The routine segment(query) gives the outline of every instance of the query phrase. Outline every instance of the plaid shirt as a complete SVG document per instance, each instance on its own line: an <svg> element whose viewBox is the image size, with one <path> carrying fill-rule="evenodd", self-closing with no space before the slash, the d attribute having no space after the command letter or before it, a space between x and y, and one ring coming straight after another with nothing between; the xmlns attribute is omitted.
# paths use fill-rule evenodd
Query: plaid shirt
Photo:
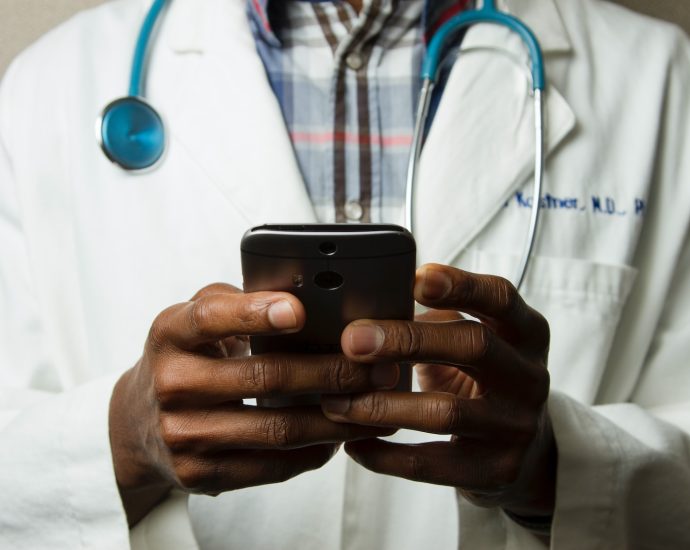
<svg viewBox="0 0 690 550"><path fill-rule="evenodd" d="M419 88L419 72L426 39L446 20L469 4L469 0L365 0L360 15L345 1L248 0L248 11L259 54L264 63L271 86L280 104L301 172L319 220L323 222L401 222L405 196L405 180Z"/></svg>

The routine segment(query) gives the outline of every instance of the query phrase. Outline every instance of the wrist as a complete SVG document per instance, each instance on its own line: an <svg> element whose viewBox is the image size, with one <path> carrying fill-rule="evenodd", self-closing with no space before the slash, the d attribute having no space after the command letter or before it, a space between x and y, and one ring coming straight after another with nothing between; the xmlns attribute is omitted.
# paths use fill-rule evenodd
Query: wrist
<svg viewBox="0 0 690 550"><path fill-rule="evenodd" d="M540 522L544 518L551 518L554 512L556 496L556 479L558 463L558 452L553 431L547 411L544 411L543 420L543 426L538 439L533 448L531 460L529 460L527 470L519 489L515 494L515 498L503 505L504 510L512 517L521 518L539 518Z"/></svg>
<svg viewBox="0 0 690 550"><path fill-rule="evenodd" d="M140 440L144 435L140 434L141 430L147 431L142 413L134 403L142 403L137 396L131 397L132 392L127 391L132 384L133 371L131 370L123 374L116 384L111 397L109 412L109 432L113 467L121 499L131 528L139 521L154 507L164 499L172 488L171 482L163 476L148 457Z"/></svg>
<svg viewBox="0 0 690 550"><path fill-rule="evenodd" d="M154 508L164 500L165 500L173 487L169 485L161 485L127 489L119 488L120 497L126 514L129 527L132 528L140 521Z"/></svg>

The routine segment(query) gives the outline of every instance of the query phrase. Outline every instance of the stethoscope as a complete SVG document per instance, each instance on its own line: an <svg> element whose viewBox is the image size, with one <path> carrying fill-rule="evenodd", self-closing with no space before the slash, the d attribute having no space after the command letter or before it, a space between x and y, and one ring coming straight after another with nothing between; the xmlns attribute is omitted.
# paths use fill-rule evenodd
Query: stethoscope
<svg viewBox="0 0 690 550"><path fill-rule="evenodd" d="M155 0L146 16L138 37L133 58L128 96L117 99L107 105L98 118L96 127L98 140L104 153L111 161L127 171L140 171L150 169L160 162L166 149L166 138L164 124L161 116L144 98L144 81L146 60L152 34L168 0Z"/></svg>
<svg viewBox="0 0 690 550"><path fill-rule="evenodd" d="M459 32L479 23L488 23L503 26L519 35L529 51L534 105L535 131L535 158L532 202L528 234L515 280L518 289L522 286L532 255L539 223L540 201L544 170L544 132L543 99L546 82L541 48L533 32L520 20L497 9L494 0L484 0L481 8L463 12L451 18L437 30L428 46L422 66L422 86L416 116L406 184L405 226L414 234L414 217L413 202L417 184L418 168L434 88L441 72L443 58L450 42ZM140 171L154 168L162 159L166 146L166 136L162 117L144 98L143 82L145 74L145 64L152 34L168 0L154 0L141 28L137 41L132 64L129 95L112 102L105 107L97 122L97 134L102 150L111 161L128 171Z"/></svg>

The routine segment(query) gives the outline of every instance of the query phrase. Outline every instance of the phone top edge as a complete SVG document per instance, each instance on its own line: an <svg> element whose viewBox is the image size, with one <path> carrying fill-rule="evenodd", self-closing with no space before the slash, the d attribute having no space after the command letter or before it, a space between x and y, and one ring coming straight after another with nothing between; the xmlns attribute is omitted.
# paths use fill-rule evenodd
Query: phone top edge
<svg viewBox="0 0 690 550"><path fill-rule="evenodd" d="M342 255L326 256L322 254L316 254L309 256L303 254L285 255L280 255L273 253L265 253L250 251L252 250L242 249L243 253L249 256L272 258L279 258L282 260L288 260L292 259L297 260L341 260L389 258L392 258L402 256L408 256L415 252L414 250L409 250L398 252L374 254Z"/></svg>
<svg viewBox="0 0 690 550"><path fill-rule="evenodd" d="M333 235L350 234L381 233L388 232L412 235L406 228L395 224L371 223L310 223L308 224L264 224L250 228L245 234L245 236L260 233L264 234L271 233L286 234L284 233Z"/></svg>
<svg viewBox="0 0 690 550"><path fill-rule="evenodd" d="M391 224L272 224L253 227L244 234L240 246L242 253L285 258L329 258L333 260L342 259L387 257L407 254L416 255L416 245L413 235L403 227Z"/></svg>

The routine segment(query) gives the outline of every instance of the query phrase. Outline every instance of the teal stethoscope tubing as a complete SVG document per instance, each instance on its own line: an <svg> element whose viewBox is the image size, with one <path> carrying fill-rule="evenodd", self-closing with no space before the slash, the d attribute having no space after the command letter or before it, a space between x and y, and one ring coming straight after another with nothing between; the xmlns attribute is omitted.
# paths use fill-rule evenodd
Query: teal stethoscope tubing
<svg viewBox="0 0 690 550"><path fill-rule="evenodd" d="M106 106L98 119L96 128L97 138L105 155L124 170L133 172L151 169L162 159L166 148L166 138L164 125L161 116L144 98L144 80L148 50L151 42L151 37L168 0L155 0L148 12L140 30L133 57L128 96L117 99Z"/></svg>
<svg viewBox="0 0 690 550"><path fill-rule="evenodd" d="M409 158L406 188L406 200L405 225L414 235L414 210L413 206L418 174L418 169L431 101L445 51L449 41L460 31L476 24L487 23L506 27L521 37L529 52L531 63L532 84L534 101L535 155L533 194L529 228L526 241L515 280L515 286L520 289L524 281L535 244L540 212L540 199L544 176L544 132L543 99L546 83L542 51L534 33L520 20L508 14L498 11L495 5L495 0L484 0L482 8L461 13L448 20L434 35L427 48L427 52L422 65L422 84L414 128L412 147Z"/></svg>
<svg viewBox="0 0 690 550"><path fill-rule="evenodd" d="M144 78L145 68L145 63L147 56L148 47L151 40L151 36L162 11L166 4L167 0L155 0L152 6L146 16L138 37L133 58L130 81L129 96L136 97L143 97L143 92L142 83Z"/></svg>
<svg viewBox="0 0 690 550"><path fill-rule="evenodd" d="M457 32L479 23L490 23L506 27L520 36L528 49L530 54L535 118L535 156L533 198L528 236L520 263L515 285L518 289L522 286L535 243L539 219L541 193L544 169L544 137L543 96L545 89L545 80L543 58L540 46L533 32L518 19L497 9L494 0L484 0L481 8L456 15L439 28L428 46L422 66L422 85L414 128L413 141L409 159L406 187L406 204L405 215L407 228L414 234L414 216L413 205L419 164L430 103L442 60L444 51ZM166 140L162 119L155 109L144 100L143 85L147 55L153 32L169 0L155 0L146 16L139 34L133 58L128 96L113 101L104 109L97 123L98 140L106 156L127 171L140 171L150 169L159 162L164 153Z"/></svg>

